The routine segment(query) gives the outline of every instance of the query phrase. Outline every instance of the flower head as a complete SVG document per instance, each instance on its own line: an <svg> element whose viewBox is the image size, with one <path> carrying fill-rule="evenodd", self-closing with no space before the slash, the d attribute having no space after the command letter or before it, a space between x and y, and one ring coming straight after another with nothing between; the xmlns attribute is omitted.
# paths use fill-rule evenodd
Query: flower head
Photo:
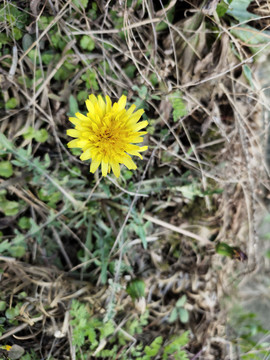
<svg viewBox="0 0 270 360"><path fill-rule="evenodd" d="M138 121L144 112L144 110L138 110L134 112L136 106L132 105L128 110L125 109L126 103L126 96L122 95L118 102L112 104L110 97L106 95L106 103L100 95L96 97L92 93L86 101L86 105L88 112L86 116L80 113L76 113L75 116L68 119L75 125L75 129L71 129L67 130L67 135L76 138L68 143L68 148L81 148L83 152L80 157L81 160L92 160L90 168L90 172L94 173L101 163L102 175L105 176L112 170L115 176L119 178L120 172L120 164L124 164L129 169L136 169L137 167L129 155L134 155L142 158L140 152L147 150L148 146L142 146L134 145L143 142L142 136L148 131L139 131L148 125L147 121Z"/></svg>

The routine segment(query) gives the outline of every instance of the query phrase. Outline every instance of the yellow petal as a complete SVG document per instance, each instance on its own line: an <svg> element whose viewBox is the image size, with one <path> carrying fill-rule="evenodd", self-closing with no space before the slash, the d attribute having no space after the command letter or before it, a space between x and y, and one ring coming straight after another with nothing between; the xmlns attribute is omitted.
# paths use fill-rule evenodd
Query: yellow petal
<svg viewBox="0 0 270 360"><path fill-rule="evenodd" d="M97 158L93 158L91 163L90 170L91 173L95 173L95 172L98 168L101 162L102 161L95 159Z"/></svg>
<svg viewBox="0 0 270 360"><path fill-rule="evenodd" d="M79 133L81 132L75 129L68 129L67 131L67 135L75 138L80 136L81 133Z"/></svg>
<svg viewBox="0 0 270 360"><path fill-rule="evenodd" d="M130 142L130 143L134 143L134 144L143 142L144 139L140 137L134 137L136 136L132 137L129 138Z"/></svg>
<svg viewBox="0 0 270 360"><path fill-rule="evenodd" d="M100 120L101 119L103 118L103 111L100 107L98 103L97 102L94 106L95 110L95 115L96 113Z"/></svg>
<svg viewBox="0 0 270 360"><path fill-rule="evenodd" d="M136 105L132 104L134 105L130 105L132 106L126 111L126 115L129 115L127 116L131 115L136 108Z"/></svg>
<svg viewBox="0 0 270 360"><path fill-rule="evenodd" d="M79 140L77 139L73 139L75 140L72 140L67 144L68 148L78 148L80 147L79 142Z"/></svg>
<svg viewBox="0 0 270 360"><path fill-rule="evenodd" d="M100 128L100 126L99 126L94 122L91 123L92 129L96 134L99 130Z"/></svg>
<svg viewBox="0 0 270 360"><path fill-rule="evenodd" d="M147 126L148 125L148 121L144 120L146 121L142 121L133 126L132 125L132 130L136 132L141 129Z"/></svg>
<svg viewBox="0 0 270 360"><path fill-rule="evenodd" d="M89 141L85 139L86 140L82 139L78 139L77 142L78 140L78 146L81 147L89 146Z"/></svg>
<svg viewBox="0 0 270 360"><path fill-rule="evenodd" d="M89 100L93 103L91 104L96 104L97 103L97 99L95 95L91 94L89 97Z"/></svg>
<svg viewBox="0 0 270 360"><path fill-rule="evenodd" d="M137 151L142 152L148 150L148 146L142 146L144 147L139 147L141 148Z"/></svg>
<svg viewBox="0 0 270 360"><path fill-rule="evenodd" d="M124 109L125 108L127 99L125 95L122 95L118 102L118 111L120 111Z"/></svg>
<svg viewBox="0 0 270 360"><path fill-rule="evenodd" d="M139 110L134 113L134 114L129 117L128 124L136 124L143 114L144 112L144 110L142 109Z"/></svg>
<svg viewBox="0 0 270 360"><path fill-rule="evenodd" d="M98 103L99 107L102 111L103 114L102 115L104 116L106 109L106 105L102 97L99 95L98 98Z"/></svg>
<svg viewBox="0 0 270 360"><path fill-rule="evenodd" d="M74 114L76 115L75 116L79 119L86 122L89 122L89 118L86 116L78 112Z"/></svg>
<svg viewBox="0 0 270 360"><path fill-rule="evenodd" d="M137 151L141 148L137 145L130 144L126 145L125 150L125 151L129 151L127 152L132 151Z"/></svg>
<svg viewBox="0 0 270 360"><path fill-rule="evenodd" d="M13 346L7 345L2 346L4 347L0 347L0 348L4 348L6 351L10 351L12 347Z"/></svg>
<svg viewBox="0 0 270 360"><path fill-rule="evenodd" d="M109 96L106 95L106 113L108 113L111 109L112 102Z"/></svg>
<svg viewBox="0 0 270 360"><path fill-rule="evenodd" d="M80 125L81 124L81 120L77 119L79 118L74 117L70 117L69 120L72 124L76 125Z"/></svg>
<svg viewBox="0 0 270 360"><path fill-rule="evenodd" d="M122 160L122 162L130 171L130 169L134 169L134 171L137 167L136 165L132 160L130 156L126 155Z"/></svg>
<svg viewBox="0 0 270 360"><path fill-rule="evenodd" d="M102 163L102 176L106 177L108 172L108 167L109 167L107 162L103 161L102 161L101 165Z"/></svg>
<svg viewBox="0 0 270 360"><path fill-rule="evenodd" d="M95 113L95 109L93 104L90 100L86 100L85 102L87 109L89 112L89 113L93 114Z"/></svg>
<svg viewBox="0 0 270 360"><path fill-rule="evenodd" d="M142 152L146 150L147 150L148 146L140 147L136 145L129 144L129 145L125 147L127 148L125 150L128 154L132 155L137 156L141 159L142 159L142 157L140 153L138 152Z"/></svg>
<svg viewBox="0 0 270 360"><path fill-rule="evenodd" d="M137 132L136 136L137 135L139 136L144 135L148 133L148 131L143 131L141 132Z"/></svg>
<svg viewBox="0 0 270 360"><path fill-rule="evenodd" d="M84 161L90 159L92 157L91 153L91 149L88 149L82 153L80 157L81 160Z"/></svg>
<svg viewBox="0 0 270 360"><path fill-rule="evenodd" d="M113 170L114 175L118 178L120 175L120 167L119 163L115 162L111 162L112 172Z"/></svg>

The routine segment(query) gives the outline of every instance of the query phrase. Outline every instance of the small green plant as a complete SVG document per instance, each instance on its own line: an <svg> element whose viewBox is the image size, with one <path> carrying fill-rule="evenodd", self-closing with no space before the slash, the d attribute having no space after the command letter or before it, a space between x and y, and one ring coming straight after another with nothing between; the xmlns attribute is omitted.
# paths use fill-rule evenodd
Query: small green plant
<svg viewBox="0 0 270 360"><path fill-rule="evenodd" d="M0 175L1 177L8 178L12 176L13 174L13 168L11 163L9 162L11 161L1 161L0 164Z"/></svg>
<svg viewBox="0 0 270 360"><path fill-rule="evenodd" d="M174 91L169 97L169 99L172 105L173 109L173 118L174 122L177 122L180 118L184 116L188 113L185 102L184 102L182 94L180 91Z"/></svg>
<svg viewBox="0 0 270 360"><path fill-rule="evenodd" d="M188 360L188 356L186 351L182 348L187 345L189 340L188 338L189 332L187 331L182 334L183 335L173 337L173 338L164 348L162 359L163 360L171 359L173 355L173 359L178 360Z"/></svg>
<svg viewBox="0 0 270 360"><path fill-rule="evenodd" d="M73 328L73 344L78 347L85 345L87 350L96 350L100 342L105 339L109 336L114 333L115 328L112 321L105 323L100 319L91 315L91 311L86 305L74 300L71 307L70 314L72 319L71 324Z"/></svg>
<svg viewBox="0 0 270 360"><path fill-rule="evenodd" d="M2 212L7 216L11 216L15 215L19 212L20 206L20 204L16 201L11 201L7 199L7 192L5 189L1 189L3 190L0 190L0 206L1 212Z"/></svg>
<svg viewBox="0 0 270 360"><path fill-rule="evenodd" d="M27 139L32 140L30 139L35 139L36 141L41 143L46 142L49 136L49 135L46 129L35 130L33 127L29 127L25 133L23 135L24 138Z"/></svg>
<svg viewBox="0 0 270 360"><path fill-rule="evenodd" d="M127 292L131 297L134 302L135 300L145 296L145 284L142 280L138 279L134 279L129 282L129 283L126 290Z"/></svg>
<svg viewBox="0 0 270 360"><path fill-rule="evenodd" d="M238 339L237 344L238 349L237 352L240 351L242 360L259 360L268 356L269 356L269 351L270 343L268 335L270 330L265 329L262 325L256 314L248 311L244 310L242 306L236 305L232 310L230 315L229 324L232 329L233 329L232 340L236 338Z"/></svg>
<svg viewBox="0 0 270 360"><path fill-rule="evenodd" d="M80 358L79 348L83 347L85 356L97 356L103 358L128 360L132 359L141 360L148 360L155 359L157 355L160 355L162 360L170 359L172 355L174 359L183 360L188 360L187 354L183 347L188 344L188 331L179 336L164 340L162 336L156 337L150 344L146 345L140 342L133 346L126 346L132 337L143 333L143 328L147 325L148 321L149 312L147 311L139 317L132 318L127 322L123 332L120 328L116 333L116 326L112 320L105 322L100 318L93 315L89 306L76 300L73 300L70 312L73 337L73 343L76 347L78 358ZM120 348L124 348L120 355L118 352Z"/></svg>
<svg viewBox="0 0 270 360"><path fill-rule="evenodd" d="M16 107L18 104L18 102L16 98L13 97L9 99L8 100L5 105L6 110L8 110L16 108Z"/></svg>
<svg viewBox="0 0 270 360"><path fill-rule="evenodd" d="M16 2L7 2L7 3L0 6L0 23L4 23L7 30L8 35L16 40L18 40L22 38L26 23L28 19L28 15L27 12L24 12L20 11L16 5Z"/></svg>
<svg viewBox="0 0 270 360"><path fill-rule="evenodd" d="M172 323L176 321L178 319L183 323L187 323L189 319L189 315L188 311L184 308L185 302L186 304L187 299L186 295L183 295L176 303L176 304L171 313L169 318L169 322Z"/></svg>
<svg viewBox="0 0 270 360"><path fill-rule="evenodd" d="M189 341L188 336L188 330L181 335L173 337L167 341L161 336L156 337L150 345L143 346L141 343L136 346L132 347L130 351L129 350L123 353L121 357L122 360L128 360L132 359L141 360L153 360L157 358L164 360L174 359L179 360L188 360L188 355L186 351L183 347L187 345Z"/></svg>

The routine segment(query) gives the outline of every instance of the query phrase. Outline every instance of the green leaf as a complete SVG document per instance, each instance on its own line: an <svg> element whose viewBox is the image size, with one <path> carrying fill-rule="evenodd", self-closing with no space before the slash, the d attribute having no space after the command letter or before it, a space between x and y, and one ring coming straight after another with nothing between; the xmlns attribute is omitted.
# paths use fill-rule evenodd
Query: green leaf
<svg viewBox="0 0 270 360"><path fill-rule="evenodd" d="M136 91L141 99L145 100L147 95L148 90L146 86L144 85L143 85L140 87L139 87L136 85L135 84L132 88L132 90Z"/></svg>
<svg viewBox="0 0 270 360"><path fill-rule="evenodd" d="M5 241L0 241L0 252L3 253L9 250L11 245L10 244L8 240L3 240Z"/></svg>
<svg viewBox="0 0 270 360"><path fill-rule="evenodd" d="M18 222L18 225L21 229L26 230L30 229L31 225L30 220L30 218L23 216L25 217L21 217Z"/></svg>
<svg viewBox="0 0 270 360"><path fill-rule="evenodd" d="M187 299L186 295L184 295L177 301L176 306L177 307L181 307L185 304Z"/></svg>
<svg viewBox="0 0 270 360"><path fill-rule="evenodd" d="M246 25L241 25L240 27L234 28L230 30L231 34L233 34L233 35L241 40L250 47L250 50L254 53L258 52L259 49L264 45L269 43L270 31L260 31L250 26Z"/></svg>
<svg viewBox="0 0 270 360"><path fill-rule="evenodd" d="M54 17L52 16L40 16L39 20L38 21L38 26L40 30L45 30L52 21L53 21Z"/></svg>
<svg viewBox="0 0 270 360"><path fill-rule="evenodd" d="M158 78L156 74L154 73L153 72L150 76L150 80L153 86L156 86L158 83ZM153 96L152 97L153 99Z"/></svg>
<svg viewBox="0 0 270 360"><path fill-rule="evenodd" d="M240 22L244 22L249 20L258 18L259 16L249 12L246 10L250 4L251 2L251 0L232 0L226 13L227 14L233 16L234 18Z"/></svg>
<svg viewBox="0 0 270 360"><path fill-rule="evenodd" d="M114 333L115 329L115 327L113 323L113 321L109 321L105 323L102 323L102 326L100 328L100 340L105 338Z"/></svg>
<svg viewBox="0 0 270 360"><path fill-rule="evenodd" d="M53 45L54 48L59 49L62 51L68 42L68 40L67 36L63 36L60 32L58 32L51 36L51 41Z"/></svg>
<svg viewBox="0 0 270 360"><path fill-rule="evenodd" d="M3 161L1 162L0 163L0 176L7 178L8 178L13 175L13 169L12 165L10 161Z"/></svg>
<svg viewBox="0 0 270 360"><path fill-rule="evenodd" d="M19 211L19 204L17 202L13 201L3 200L5 201L0 201L0 208L3 213L7 216L11 216L16 215Z"/></svg>
<svg viewBox="0 0 270 360"><path fill-rule="evenodd" d="M162 31L168 28L168 23L172 23L173 19L174 19L175 7L173 6L167 13L167 17L166 22L164 21L162 21L156 25L156 31Z"/></svg>
<svg viewBox="0 0 270 360"><path fill-rule="evenodd" d="M59 191L53 192L48 192L46 189L42 188L38 190L38 197L43 201L48 203L48 207L49 205L51 208L55 208L56 207L56 203L60 200L62 196L60 192Z"/></svg>
<svg viewBox="0 0 270 360"><path fill-rule="evenodd" d="M169 99L172 105L173 109L173 118L174 122L177 122L179 119L180 118L188 114L188 113L185 102L184 101L182 97L182 93L179 91L175 91L174 93L170 94Z"/></svg>
<svg viewBox="0 0 270 360"><path fill-rule="evenodd" d="M180 308L179 310L178 308L179 317L181 322L183 323L187 323L189 319L189 315L188 311L184 308Z"/></svg>
<svg viewBox="0 0 270 360"><path fill-rule="evenodd" d="M18 295L18 299L22 300L23 299L24 299L28 296L26 292L24 290L22 293L21 291Z"/></svg>
<svg viewBox="0 0 270 360"><path fill-rule="evenodd" d="M88 12L88 17L91 18L92 21L96 20L97 16L97 12L98 8L96 2L93 1L91 5L92 5L92 10L91 8Z"/></svg>
<svg viewBox="0 0 270 360"><path fill-rule="evenodd" d="M73 95L70 95L69 100L69 111L68 116L74 117L77 112L79 111L78 104L77 100L76 99Z"/></svg>
<svg viewBox="0 0 270 360"><path fill-rule="evenodd" d="M19 40L22 38L23 34L21 30L16 27L13 28L13 33L14 39L18 41Z"/></svg>
<svg viewBox="0 0 270 360"><path fill-rule="evenodd" d="M88 92L84 90L80 91L77 95L77 100L80 102L84 102L88 97Z"/></svg>
<svg viewBox="0 0 270 360"><path fill-rule="evenodd" d="M10 255L16 258L20 258L24 256L26 252L26 250L25 246L15 245L17 246L11 246L9 250Z"/></svg>
<svg viewBox="0 0 270 360"><path fill-rule="evenodd" d="M25 53L32 44L33 44L34 40L30 34L26 33L23 37L22 42L22 46Z"/></svg>
<svg viewBox="0 0 270 360"><path fill-rule="evenodd" d="M42 129L35 131L34 137L36 141L42 143L47 141L49 135L48 134L47 130L43 128L44 129Z"/></svg>
<svg viewBox="0 0 270 360"><path fill-rule="evenodd" d="M87 35L83 35L80 41L80 45L82 49L87 50L91 52L95 47L95 43L93 39L89 36Z"/></svg>
<svg viewBox="0 0 270 360"><path fill-rule="evenodd" d="M176 306L174 309L173 307L173 311L172 309L168 322L169 320L169 323L172 323L176 321L178 317L178 314Z"/></svg>
<svg viewBox="0 0 270 360"><path fill-rule="evenodd" d="M55 72L54 78L55 80L60 81L68 79L74 73L75 65L74 65L67 61L64 62L64 63L56 73Z"/></svg>
<svg viewBox="0 0 270 360"><path fill-rule="evenodd" d="M216 245L216 253L222 255L227 256L232 258L234 254L234 251L232 247L225 243L224 242L220 242L220 243Z"/></svg>
<svg viewBox="0 0 270 360"><path fill-rule="evenodd" d="M86 8L88 4L88 0L72 0L73 4L79 8L84 8L84 9Z"/></svg>
<svg viewBox="0 0 270 360"><path fill-rule="evenodd" d="M4 311L5 310L7 305L5 301L0 301L0 311Z"/></svg>
<svg viewBox="0 0 270 360"><path fill-rule="evenodd" d="M167 360L169 356L169 355L174 354L174 359L184 360L188 360L188 357L186 352L181 350L181 346L182 347L188 344L188 336L189 332L187 331L180 336L172 338L174 339L169 343L169 344L164 347L163 357L162 358L163 360ZM179 354L180 356L177 355Z"/></svg>
<svg viewBox="0 0 270 360"><path fill-rule="evenodd" d="M23 135L24 139L29 140L34 138L35 134L35 129L33 127L29 126L26 131Z"/></svg>
<svg viewBox="0 0 270 360"><path fill-rule="evenodd" d="M17 5L10 2L7 2L3 4L5 5L0 5L0 23L4 23L7 28L9 28L9 30L15 40L17 40L21 39L22 35L22 33L21 29L25 29L25 26L28 18L28 14L25 12L19 11L19 10Z"/></svg>
<svg viewBox="0 0 270 360"><path fill-rule="evenodd" d="M30 126L23 135L24 139L29 140L33 139L33 138L38 142L42 143L47 141L49 135L48 134L47 130L43 128L44 129L36 130Z"/></svg>
<svg viewBox="0 0 270 360"><path fill-rule="evenodd" d="M5 313L6 318L10 320L11 319L13 319L20 314L18 313L20 312L18 308L9 308L11 309L7 309Z"/></svg>
<svg viewBox="0 0 270 360"><path fill-rule="evenodd" d="M145 228L144 228L143 224L136 226L135 230L142 242L144 249L147 249L147 244Z"/></svg>
<svg viewBox="0 0 270 360"><path fill-rule="evenodd" d="M217 4L217 6L216 11L219 18L223 17L226 13L229 7L229 6L226 2L222 0L222 1Z"/></svg>
<svg viewBox="0 0 270 360"><path fill-rule="evenodd" d="M244 64L243 67L244 74L249 83L252 88L253 89L254 89L253 76L253 75L252 71L248 65Z"/></svg>
<svg viewBox="0 0 270 360"><path fill-rule="evenodd" d="M8 139L4 134L0 132L0 149L3 149L4 148L10 151L13 149L13 145L11 141L9 140Z"/></svg>
<svg viewBox="0 0 270 360"><path fill-rule="evenodd" d="M133 300L138 299L145 296L145 285L144 281L137 278L130 281L128 285L126 290Z"/></svg>
<svg viewBox="0 0 270 360"><path fill-rule="evenodd" d="M6 111L7 110L12 109L16 108L16 107L18 104L18 102L16 98L13 97L9 99L5 104Z"/></svg>
<svg viewBox="0 0 270 360"><path fill-rule="evenodd" d="M158 336L158 337L154 339L154 340L149 346L145 346L145 350L144 348L145 353L148 357L152 357L157 355L161 347L163 340L162 336Z"/></svg>
<svg viewBox="0 0 270 360"><path fill-rule="evenodd" d="M177 187L177 190L179 190L185 198L189 199L190 200L194 200L195 197L198 196L202 197L203 195L199 188L198 190L196 183L189 183L191 184L180 186L182 187Z"/></svg>
<svg viewBox="0 0 270 360"><path fill-rule="evenodd" d="M51 52L46 52L48 53L44 53L41 55L42 61L45 65L46 65L50 64L54 59L55 61L55 54L54 54Z"/></svg>
<svg viewBox="0 0 270 360"><path fill-rule="evenodd" d="M30 50L27 55L33 63L38 64L40 64L40 61L38 52L35 47L34 49Z"/></svg>
<svg viewBox="0 0 270 360"><path fill-rule="evenodd" d="M0 50L2 47L2 45L4 45L8 43L9 41L9 39L7 35L3 33L0 33Z"/></svg>
<svg viewBox="0 0 270 360"><path fill-rule="evenodd" d="M131 79L135 78L134 77L135 72L136 70L136 66L132 64L128 64L124 69L125 72L127 76Z"/></svg>
<svg viewBox="0 0 270 360"><path fill-rule="evenodd" d="M96 75L95 71L92 71L88 69L85 74L84 73L81 77L82 81L83 79L86 83L86 88L88 89L99 90L99 86L97 81L96 79Z"/></svg>

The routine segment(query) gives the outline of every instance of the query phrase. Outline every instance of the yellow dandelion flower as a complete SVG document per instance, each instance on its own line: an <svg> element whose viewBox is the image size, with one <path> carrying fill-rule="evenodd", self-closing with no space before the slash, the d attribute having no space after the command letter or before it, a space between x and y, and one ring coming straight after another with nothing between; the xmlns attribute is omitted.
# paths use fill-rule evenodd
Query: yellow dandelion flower
<svg viewBox="0 0 270 360"><path fill-rule="evenodd" d="M120 177L120 164L124 164L129 170L138 168L129 155L135 155L142 159L140 152L147 150L147 146L134 145L143 142L143 137L148 131L139 131L148 125L147 121L139 121L145 110L138 110L134 112L136 106L132 105L128 110L125 109L126 103L126 96L122 95L118 102L113 104L109 96L106 96L106 103L100 95L96 97L92 93L86 101L86 105L88 112L86 116L80 113L76 113L74 117L69 118L76 128L67 130L67 135L76 138L68 143L68 148L81 148L83 152L80 157L81 161L91 159L90 172L95 173L101 163L102 175L105 176L112 170L116 177Z"/></svg>
<svg viewBox="0 0 270 360"><path fill-rule="evenodd" d="M12 347L13 346L7 345L3 345L5 346L0 346L0 349L5 349L3 350L10 351Z"/></svg>

